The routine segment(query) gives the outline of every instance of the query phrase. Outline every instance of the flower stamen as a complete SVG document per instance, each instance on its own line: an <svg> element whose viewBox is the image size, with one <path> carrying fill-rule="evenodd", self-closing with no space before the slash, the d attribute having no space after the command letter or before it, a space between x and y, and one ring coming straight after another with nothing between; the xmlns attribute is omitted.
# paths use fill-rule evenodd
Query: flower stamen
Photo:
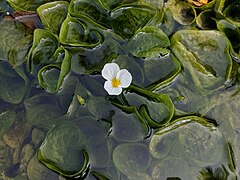
<svg viewBox="0 0 240 180"><path fill-rule="evenodd" d="M116 88L120 85L121 85L121 83L120 79L114 78L112 80L112 85L115 89Z"/></svg>

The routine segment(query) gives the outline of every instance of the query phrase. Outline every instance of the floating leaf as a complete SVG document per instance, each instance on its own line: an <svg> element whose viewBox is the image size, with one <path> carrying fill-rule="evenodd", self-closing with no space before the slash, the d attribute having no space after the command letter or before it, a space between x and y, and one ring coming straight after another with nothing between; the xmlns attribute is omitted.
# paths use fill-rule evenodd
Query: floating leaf
<svg viewBox="0 0 240 180"><path fill-rule="evenodd" d="M134 35L135 33L138 29L143 27L152 19L156 12L156 9L148 5L143 5L133 4L131 5L123 5L116 8L112 10L111 15L111 21L114 32L122 36L122 37L127 39Z"/></svg>
<svg viewBox="0 0 240 180"><path fill-rule="evenodd" d="M191 83L191 86L197 90L212 90L216 89L221 86L229 79L231 75L232 65L232 60L229 53L229 42L225 35L224 35L218 31L211 30L207 31L189 30L181 30L174 34L171 40L171 48L173 52L177 59L181 62L184 67L184 76L187 80L187 83Z"/></svg>
<svg viewBox="0 0 240 180"><path fill-rule="evenodd" d="M144 81L144 76L142 68L140 66L135 59L128 57L130 56L123 55L119 55L117 58L112 61L113 62L118 64L121 70L122 69L127 69L131 74L133 78L133 83L137 85L142 86Z"/></svg>
<svg viewBox="0 0 240 180"><path fill-rule="evenodd" d="M205 126L205 128L202 126L198 124L188 124L188 126L184 128L182 129L184 129L179 135L179 140L184 152L186 152L185 156L188 160L189 158L192 163L195 162L201 164L201 163L206 164L215 164L219 162L224 156L224 154L226 150L226 143L224 142L224 138L220 131L212 129L210 132Z"/></svg>
<svg viewBox="0 0 240 180"><path fill-rule="evenodd" d="M155 93L139 88L135 86L131 85L130 89L136 93L129 93L125 95L126 99L131 106L134 106L140 109L140 114L146 119L150 126L154 128L163 126L165 124L171 120L173 116L174 111L174 107L171 100L168 95L164 94L159 94Z"/></svg>
<svg viewBox="0 0 240 180"><path fill-rule="evenodd" d="M52 0L7 0L7 1L14 10L26 10L35 11L40 5L51 1Z"/></svg>
<svg viewBox="0 0 240 180"><path fill-rule="evenodd" d="M224 19L221 20L217 22L217 27L220 31L224 32L226 36L227 36L231 43L233 47L234 48L238 48L240 45L240 31L238 27Z"/></svg>
<svg viewBox="0 0 240 180"><path fill-rule="evenodd" d="M96 22L99 23L104 26L109 27L110 27L109 22L109 13L100 5L98 0L72 0L70 4L69 11L69 13L73 16L78 17L82 15L88 16L88 17L92 19Z"/></svg>
<svg viewBox="0 0 240 180"><path fill-rule="evenodd" d="M169 36L174 30L175 25L175 21L173 17L173 15L170 9L168 8L164 8L164 13L162 18L161 23L157 24L157 25L165 34Z"/></svg>
<svg viewBox="0 0 240 180"><path fill-rule="evenodd" d="M63 45L77 46L90 47L94 47L98 45L102 42L102 35L98 32L94 30L94 31L89 29L87 25L82 21L72 17L68 16L63 22L63 23L60 30L59 39L60 43L65 44Z"/></svg>
<svg viewBox="0 0 240 180"><path fill-rule="evenodd" d="M39 83L46 91L51 93L55 93L57 89L58 80L60 75L60 71L61 71L60 65L51 64L46 66L45 66L39 70L38 75L38 79Z"/></svg>
<svg viewBox="0 0 240 180"><path fill-rule="evenodd" d="M28 59L28 65L29 71L35 74L38 72L39 68L43 66L43 64L49 64L54 61L53 55L58 47L58 40L56 36L55 36L50 32L46 30L38 29L37 28L34 32L33 46L32 47L29 52Z"/></svg>
<svg viewBox="0 0 240 180"><path fill-rule="evenodd" d="M68 49L71 51L72 55L72 71L78 74L90 74L96 72L101 72L101 71L106 63L110 62L115 58L116 58L121 51L122 49L120 43L117 41L120 41L119 37L112 33L107 31L105 31L105 35L104 33L105 38L104 42L100 45L92 49Z"/></svg>
<svg viewBox="0 0 240 180"><path fill-rule="evenodd" d="M216 29L215 12L212 10L207 10L203 11L197 16L196 21L197 25L202 29L206 29L204 30L211 29Z"/></svg>
<svg viewBox="0 0 240 180"><path fill-rule="evenodd" d="M148 57L152 55L150 54L166 54L167 50L164 48L168 48L166 47L170 46L170 42L167 36L162 30L157 27L151 26L145 26L145 27L137 31L136 32L134 36L128 41L125 48L135 56L140 57Z"/></svg>
<svg viewBox="0 0 240 180"><path fill-rule="evenodd" d="M237 26L240 27L240 2L237 0L233 0L229 1L225 0L219 0L218 2L217 0L216 9L217 11L226 18L232 23Z"/></svg>
<svg viewBox="0 0 240 180"><path fill-rule="evenodd" d="M68 12L68 2L64 1L56 1L54 2L50 2L42 5L37 8L37 12L42 22L46 29L47 29L58 35L60 28L62 23L66 17Z"/></svg>
<svg viewBox="0 0 240 180"><path fill-rule="evenodd" d="M55 93L59 91L61 87L65 77L66 77L70 70L71 62L71 56L69 52L65 49L61 47L57 49L55 53L55 58L57 58L56 62L60 61L62 63L56 64L50 64L46 66L45 66L39 70L38 75L39 84L47 91L51 93Z"/></svg>
<svg viewBox="0 0 240 180"><path fill-rule="evenodd" d="M181 69L181 65L180 64L177 60L172 54L170 54L163 56L159 56L145 59L144 62L144 68L145 76L148 81L146 81L144 85L148 87L146 88L149 90L158 89L166 86L173 82L173 81L175 78L179 73Z"/></svg>
<svg viewBox="0 0 240 180"><path fill-rule="evenodd" d="M225 159L225 154L227 149L226 147L227 143L221 132L212 124L208 123L203 119L196 116L186 116L176 120L166 127L159 129L153 136L150 143L150 153L155 157L160 158L161 153L162 149L167 148L169 154L180 157L184 156L184 160L193 165L197 165L204 166L216 164L220 162L221 160ZM166 144L167 146L161 143L163 137L164 139L172 143L170 151L167 142Z"/></svg>
<svg viewBox="0 0 240 180"><path fill-rule="evenodd" d="M182 25L188 25L192 24L195 20L196 16L196 12L194 8L192 6L185 2L181 1L173 0L171 0L167 2L166 7L168 7L171 11L173 15L174 19Z"/></svg>

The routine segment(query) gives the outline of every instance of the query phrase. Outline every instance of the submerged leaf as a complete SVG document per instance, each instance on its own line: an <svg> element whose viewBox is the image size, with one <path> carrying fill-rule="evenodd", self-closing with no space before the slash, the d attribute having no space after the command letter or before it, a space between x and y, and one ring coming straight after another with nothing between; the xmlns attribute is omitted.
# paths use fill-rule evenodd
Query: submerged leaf
<svg viewBox="0 0 240 180"><path fill-rule="evenodd" d="M6 102L14 104L19 104L23 99L24 98L27 86L27 82L12 68L8 62L4 61L0 61L0 99Z"/></svg>
<svg viewBox="0 0 240 180"><path fill-rule="evenodd" d="M145 172L147 169L150 163L151 159L149 155L147 147L145 145L138 143L139 144L129 143L127 144L122 144L116 147L113 152L113 161L115 165L118 169L119 170L130 179L134 178L142 178L146 180L147 180L151 179L147 173Z"/></svg>
<svg viewBox="0 0 240 180"><path fill-rule="evenodd" d="M15 122L16 118L16 113L14 111L6 110L8 111L4 111L0 113L0 125L1 123L0 132L0 136L2 139L2 137L6 130L8 130L12 125Z"/></svg>
<svg viewBox="0 0 240 180"><path fill-rule="evenodd" d="M118 140L126 142L137 142L142 140L146 137L147 137L149 133L149 129L147 124L146 124L141 116L135 107L122 107L115 104L118 108L119 107L123 109L121 110L130 111L126 113L124 112L119 112L114 115L112 119L112 125L113 123L112 132L113 137L117 139Z"/></svg>
<svg viewBox="0 0 240 180"><path fill-rule="evenodd" d="M47 134L45 140L39 149L38 154L38 159L43 163L49 168L54 171L58 172L64 176L70 177L81 176L86 170L88 166L89 161L87 152L85 151L83 146L84 140L84 135L76 125L72 123L66 123L59 126L57 126L50 130Z"/></svg>
<svg viewBox="0 0 240 180"><path fill-rule="evenodd" d="M27 59L27 55L32 45L32 41L33 37L32 35L29 35L19 40L10 50L8 57L9 61L12 66L19 66L26 62Z"/></svg>

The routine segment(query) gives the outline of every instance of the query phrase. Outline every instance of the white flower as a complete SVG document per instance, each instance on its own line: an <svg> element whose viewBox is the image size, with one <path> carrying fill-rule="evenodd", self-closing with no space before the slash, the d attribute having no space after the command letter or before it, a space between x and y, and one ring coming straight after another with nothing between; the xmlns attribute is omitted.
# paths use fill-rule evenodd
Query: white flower
<svg viewBox="0 0 240 180"><path fill-rule="evenodd" d="M132 81L132 77L130 73L125 69L121 69L121 71L119 67L116 63L106 63L102 71L102 76L107 80L104 85L104 89L108 92L109 95L117 95L121 94L122 90L122 88L126 88L130 85Z"/></svg>

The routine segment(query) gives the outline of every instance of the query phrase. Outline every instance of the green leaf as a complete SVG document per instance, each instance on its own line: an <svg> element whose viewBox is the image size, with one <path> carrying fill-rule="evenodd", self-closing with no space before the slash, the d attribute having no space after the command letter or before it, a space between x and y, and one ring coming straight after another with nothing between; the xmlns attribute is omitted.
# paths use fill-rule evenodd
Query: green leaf
<svg viewBox="0 0 240 180"><path fill-rule="evenodd" d="M71 123L66 123L55 127L48 132L45 139L43 143L40 147L38 153L38 159L43 163L50 169L59 173L67 177L74 177L83 175L86 170L88 166L89 160L87 152L83 148L84 136L80 130L75 124Z"/></svg>
<svg viewBox="0 0 240 180"><path fill-rule="evenodd" d="M57 92L57 86L61 70L60 65L56 64L51 64L46 66L45 66L39 70L38 75L38 80L40 85L48 92L53 93Z"/></svg>
<svg viewBox="0 0 240 180"><path fill-rule="evenodd" d="M65 49L63 47L59 47L56 51L54 55L54 58L58 60L55 61L60 63L54 64L50 64L46 66L45 66L38 71L38 79L39 83L47 92L54 93L58 92L61 89L64 79L68 74L70 70L71 66L71 54Z"/></svg>
<svg viewBox="0 0 240 180"><path fill-rule="evenodd" d="M82 49L77 48L68 50L71 51L72 57L72 63L71 70L76 73L79 74L90 74L96 72L101 72L101 71L105 64L112 61L120 53L122 49L120 44L119 41L120 41L119 37L112 33L108 31L105 31L104 36L105 40L103 41L101 45L99 45L92 49L88 49L80 48Z"/></svg>
<svg viewBox="0 0 240 180"><path fill-rule="evenodd" d="M69 11L69 13L73 16L78 17L82 15L86 16L90 18L96 22L102 25L107 27L111 27L109 23L109 14L100 4L98 0L72 0L70 4Z"/></svg>
<svg viewBox="0 0 240 180"><path fill-rule="evenodd" d="M99 121L94 117L90 115L82 115L73 121L78 125L79 128L86 138L85 139L84 146L89 156L90 161L92 166L98 168L106 168L110 162L111 160L111 150L109 149L109 145L111 146L111 144L109 144L109 139L107 138L106 138L109 134L110 123L103 121Z"/></svg>
<svg viewBox="0 0 240 180"><path fill-rule="evenodd" d="M145 26L145 27L137 31L136 32L134 36L128 41L125 48L131 53L135 56L140 57L150 57L148 56L154 53L155 54L165 54L166 52L165 47L166 49L169 45L170 47L170 42L167 36L162 30L157 27L153 26Z"/></svg>
<svg viewBox="0 0 240 180"><path fill-rule="evenodd" d="M86 75L80 78L80 82L82 86L81 90L80 95L83 94L83 97L87 99L89 96L91 99L91 96L102 97L107 95L107 94L104 88L104 81L102 77L98 75L92 76L91 74L90 76Z"/></svg>
<svg viewBox="0 0 240 180"><path fill-rule="evenodd" d="M113 161L118 170L120 171L130 179L134 178L142 178L146 180L147 180L151 179L147 173L145 172L150 164L151 160L150 155L149 157L148 149L145 145L138 143L130 143L126 144L121 144L116 147L113 152Z"/></svg>
<svg viewBox="0 0 240 180"><path fill-rule="evenodd" d="M216 23L215 18L216 20L215 12L212 10L207 10L203 11L197 16L196 21L197 25L202 29L208 30L209 29L216 29Z"/></svg>
<svg viewBox="0 0 240 180"><path fill-rule="evenodd" d="M27 58L27 55L32 45L32 41L33 37L32 35L29 35L21 39L10 49L8 57L9 61L12 66L19 66L26 62Z"/></svg>
<svg viewBox="0 0 240 180"><path fill-rule="evenodd" d="M51 0L7 0L7 1L14 10L16 11L20 10L21 11L25 11L29 10L30 11L34 11L42 4L49 2L51 2Z"/></svg>
<svg viewBox="0 0 240 180"><path fill-rule="evenodd" d="M233 47L233 48L237 48L240 47L240 32L239 28L235 25L224 19L221 20L217 22L217 27L220 31L224 32L227 37L230 41Z"/></svg>
<svg viewBox="0 0 240 180"><path fill-rule="evenodd" d="M177 59L171 54L168 54L168 55L157 57L152 58L148 58L144 60L144 68L145 76L148 81L146 81L144 85L148 87L146 88L149 90L153 90L162 88L168 85L174 81L175 77L179 74L181 70L181 66Z"/></svg>
<svg viewBox="0 0 240 180"><path fill-rule="evenodd" d="M168 8L164 7L160 12L156 13L156 14L152 20L148 23L148 26L154 26L160 28L165 34L169 36L174 30L175 25L175 21L172 14L171 10Z"/></svg>
<svg viewBox="0 0 240 180"><path fill-rule="evenodd" d="M172 13L175 20L182 25L188 25L192 24L195 20L196 16L196 12L194 8L189 4L186 2L175 0L170 0L166 3L166 7L170 9Z"/></svg>
<svg viewBox="0 0 240 180"><path fill-rule="evenodd" d="M117 58L112 61L113 62L118 64L121 70L122 69L127 69L131 74L133 78L132 79L133 83L137 85L142 86L144 82L144 74L142 69L135 59L128 57L130 56L123 55L119 55Z"/></svg>
<svg viewBox="0 0 240 180"><path fill-rule="evenodd" d="M119 140L126 142L137 142L142 140L146 137L147 137L149 132L149 128L148 126L139 113L135 107L125 107L117 104L113 104L117 107L121 109L126 112L119 112L115 114L112 118L112 133L113 137Z"/></svg>
<svg viewBox="0 0 240 180"><path fill-rule="evenodd" d="M108 180L110 179L100 173L95 171L91 171L91 174L98 180Z"/></svg>
<svg viewBox="0 0 240 180"><path fill-rule="evenodd" d="M45 129L50 129L56 124L60 123L60 120L57 118L65 114L64 110L61 107L58 101L57 97L53 96L49 94L43 94L39 93L39 94L30 98L24 100L24 106L26 110L26 121L35 126Z"/></svg>
<svg viewBox="0 0 240 180"><path fill-rule="evenodd" d="M151 4L152 6L159 10L161 10L164 6L164 0L143 0L143 2Z"/></svg>
<svg viewBox="0 0 240 180"><path fill-rule="evenodd" d="M0 24L0 33L1 31L0 38L0 58L3 60L8 60L8 55L11 50L11 49L18 48L17 46L24 42L26 39L24 37L31 33L29 32L28 32L23 24L15 21L1 21Z"/></svg>
<svg viewBox="0 0 240 180"><path fill-rule="evenodd" d="M150 126L154 128L163 126L164 125L169 122L172 118L174 113L174 107L172 102L168 95L164 94L159 94L148 91L132 85L131 84L130 89L136 93L129 93L125 95L126 100L127 100L130 105L139 108L140 112L141 115L146 119Z"/></svg>
<svg viewBox="0 0 240 180"><path fill-rule="evenodd" d="M123 5L116 8L111 11L111 22L114 32L126 39L128 39L132 37L138 29L142 28L152 19L156 12L156 9L148 5L140 4L132 4L127 5Z"/></svg>
<svg viewBox="0 0 240 180"><path fill-rule="evenodd" d="M0 131L0 135L1 139L6 130L8 130L12 125L14 123L16 119L16 114L15 112L10 110L7 110L0 113L0 125L1 123Z"/></svg>
<svg viewBox="0 0 240 180"><path fill-rule="evenodd" d="M54 60L53 56L55 52L58 47L58 40L56 36L55 36L50 32L49 31L40 29L36 29L34 32L33 46L32 47L29 52L28 57L28 67L29 71L36 75L38 71L43 65L44 64L49 64L53 62L54 62Z"/></svg>
<svg viewBox="0 0 240 180"><path fill-rule="evenodd" d="M94 47L98 45L103 41L102 36L98 31L93 30L89 29L89 28L85 22L72 17L68 16L64 21L62 25L60 30L59 39L60 43L65 44L63 45L77 46L90 47Z"/></svg>
<svg viewBox="0 0 240 180"><path fill-rule="evenodd" d="M158 130L153 136L150 142L150 153L155 157L160 158L160 155L165 151L172 156L181 157L186 161L192 165L196 165L205 166L215 165L220 162L221 164L225 158L225 154L227 151L227 144L225 139L222 133L212 124L205 121L206 120L196 116L188 116L177 119L173 122L167 126ZM171 143L171 149L169 150L169 143L162 144L163 137L165 142L167 141Z"/></svg>
<svg viewBox="0 0 240 180"><path fill-rule="evenodd" d="M53 32L53 33L58 35L60 28L62 23L66 17L68 12L68 6L69 6L68 2L64 1L56 1L54 2L50 2L42 5L37 8L37 12L45 28Z"/></svg>
<svg viewBox="0 0 240 180"><path fill-rule="evenodd" d="M190 173L193 173L193 171L190 167L188 163L179 157L175 157L169 156L171 157L167 157L161 160L159 160L155 162L156 165L152 167L151 171L152 173L152 179L163 179L176 180L189 179L193 179L196 177Z"/></svg>
<svg viewBox="0 0 240 180"><path fill-rule="evenodd" d="M181 62L184 67L183 75L187 82L190 86L198 91L214 90L220 87L231 77L232 65L232 60L229 53L229 42L225 35L218 31L211 30L207 31L189 30L181 30L174 34L171 40L171 48L176 58Z"/></svg>
<svg viewBox="0 0 240 180"><path fill-rule="evenodd" d="M27 86L27 82L18 74L16 72L10 65L8 62L4 61L0 61L0 99L6 102L14 104L20 104L23 99L24 98Z"/></svg>
<svg viewBox="0 0 240 180"><path fill-rule="evenodd" d="M49 169L43 164L38 160L37 155L36 153L33 158L32 158L28 164L27 169L27 175L29 179L40 180L45 180L49 179L50 180L56 179L60 176L59 175Z"/></svg>
<svg viewBox="0 0 240 180"><path fill-rule="evenodd" d="M221 19L225 18L233 24L237 26L238 27L240 27L240 23L239 2L238 0L230 0L232 1L224 0L217 0L216 3L215 7L217 14Z"/></svg>
<svg viewBox="0 0 240 180"><path fill-rule="evenodd" d="M100 119L108 119L114 114L114 110L116 109L112 104L103 97L98 97L92 96L87 100L86 104L88 109L92 115Z"/></svg>

